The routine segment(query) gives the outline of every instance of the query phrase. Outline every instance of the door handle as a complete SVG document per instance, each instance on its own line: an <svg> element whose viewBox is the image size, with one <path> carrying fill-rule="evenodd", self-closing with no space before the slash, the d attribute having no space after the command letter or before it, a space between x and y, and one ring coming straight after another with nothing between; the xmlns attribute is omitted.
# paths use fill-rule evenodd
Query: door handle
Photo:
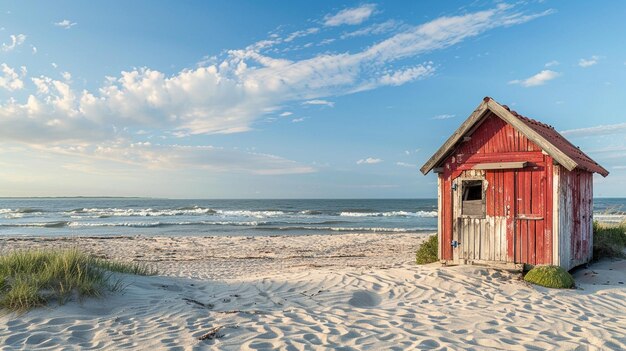
<svg viewBox="0 0 626 351"><path fill-rule="evenodd" d="M455 240L451 242L451 246L454 248L458 248L456 247L460 246L460 242L459 242Z"/></svg>

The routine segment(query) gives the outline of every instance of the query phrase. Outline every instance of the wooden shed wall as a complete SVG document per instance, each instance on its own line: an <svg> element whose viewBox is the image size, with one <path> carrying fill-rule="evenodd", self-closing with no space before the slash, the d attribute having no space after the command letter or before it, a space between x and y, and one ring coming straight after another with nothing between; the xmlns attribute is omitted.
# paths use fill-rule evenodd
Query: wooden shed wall
<svg viewBox="0 0 626 351"><path fill-rule="evenodd" d="M535 264L552 262L552 205L553 161L551 157L543 154L540 148L511 126L495 115L490 114L469 135L471 139L460 144L452 154L448 156L442 164L443 170L439 175L439 212L440 260L453 261L453 248L449 245L453 239L454 218L452 185L457 178L480 163L509 162L529 162L528 168L523 170L511 170L485 171L484 175L489 187L486 199L487 230L505 232L495 244L500 245L506 244L506 257L501 257L494 253L489 253L494 260L510 262L521 260ZM512 219L506 217L506 204L510 205L513 217L517 202L522 215L527 213L542 214L542 220L521 219L514 224ZM513 225L524 229L514 233L519 237L514 237ZM519 191L529 195L524 197L516 196Z"/></svg>
<svg viewBox="0 0 626 351"><path fill-rule="evenodd" d="M569 171L561 166L556 166L555 171L555 180L558 185L554 192L559 196L555 200L556 205L555 218L557 230L558 246L555 251L555 263L568 270L579 265L589 262L592 258L593 252L593 238L592 219L593 205L593 175L589 172L578 170Z"/></svg>

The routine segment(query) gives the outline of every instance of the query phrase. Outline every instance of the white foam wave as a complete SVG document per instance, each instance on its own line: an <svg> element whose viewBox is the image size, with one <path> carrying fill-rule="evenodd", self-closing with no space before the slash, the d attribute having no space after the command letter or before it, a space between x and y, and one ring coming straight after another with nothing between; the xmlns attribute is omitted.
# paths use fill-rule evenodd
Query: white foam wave
<svg viewBox="0 0 626 351"><path fill-rule="evenodd" d="M227 217L244 217L263 218L276 217L285 215L284 211L271 210L265 211L240 210L218 210L215 212L219 215Z"/></svg>
<svg viewBox="0 0 626 351"><path fill-rule="evenodd" d="M196 207L192 208L172 209L151 209L153 208L137 209L109 208L86 208L69 211L66 213L73 217L91 217L95 218L100 217L149 217L168 216L191 215L198 215L215 214L216 211L209 208Z"/></svg>
<svg viewBox="0 0 626 351"><path fill-rule="evenodd" d="M72 218L95 218L118 217L154 217L181 216L186 215L190 216L199 215L206 215L224 217L238 217L265 218L281 216L285 215L285 212L272 210L264 211L242 210L216 210L208 208L196 207L191 208L169 209L154 209L150 208L138 209L108 208L86 208L69 211L65 213Z"/></svg>
<svg viewBox="0 0 626 351"><path fill-rule="evenodd" d="M311 230L325 230L343 232L341 231L360 232L395 232L402 233L419 231L432 230L437 230L430 228L396 228L374 227L302 227L302 229ZM291 228L285 228L288 229L293 229Z"/></svg>
<svg viewBox="0 0 626 351"><path fill-rule="evenodd" d="M399 211L391 211L389 212L341 212L339 216L352 217L420 217L424 218L437 217L437 211L419 211L415 212Z"/></svg>
<svg viewBox="0 0 626 351"><path fill-rule="evenodd" d="M139 227L137 228L146 227L177 226L194 225L215 225L248 226L255 226L259 225L259 222L253 221L242 222L220 221L203 221L193 222L189 221L183 222L163 222L157 221L155 222L102 222L98 223L88 222L70 222L66 225L70 227L80 228L81 227Z"/></svg>

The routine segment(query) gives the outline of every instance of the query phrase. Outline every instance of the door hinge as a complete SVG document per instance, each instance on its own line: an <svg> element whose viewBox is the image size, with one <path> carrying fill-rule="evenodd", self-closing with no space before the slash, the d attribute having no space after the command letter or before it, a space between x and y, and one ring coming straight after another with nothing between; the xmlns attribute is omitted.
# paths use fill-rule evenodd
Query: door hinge
<svg viewBox="0 0 626 351"><path fill-rule="evenodd" d="M451 246L454 248L456 248L461 244L457 241L455 240L451 242Z"/></svg>

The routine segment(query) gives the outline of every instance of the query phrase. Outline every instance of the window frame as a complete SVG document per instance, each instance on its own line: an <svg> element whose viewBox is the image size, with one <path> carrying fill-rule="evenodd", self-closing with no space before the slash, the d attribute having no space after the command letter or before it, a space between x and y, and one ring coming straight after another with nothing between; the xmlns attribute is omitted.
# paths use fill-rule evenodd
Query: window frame
<svg viewBox="0 0 626 351"><path fill-rule="evenodd" d="M459 200L460 209L459 214L461 218L465 218L486 219L486 191L488 187L486 183L486 179L482 177L469 177L465 178L460 178L460 187ZM480 214L464 214L464 202L463 197L465 190L467 182L478 182L479 180L481 183L481 200L467 200L470 201L480 201L481 207L482 210Z"/></svg>

